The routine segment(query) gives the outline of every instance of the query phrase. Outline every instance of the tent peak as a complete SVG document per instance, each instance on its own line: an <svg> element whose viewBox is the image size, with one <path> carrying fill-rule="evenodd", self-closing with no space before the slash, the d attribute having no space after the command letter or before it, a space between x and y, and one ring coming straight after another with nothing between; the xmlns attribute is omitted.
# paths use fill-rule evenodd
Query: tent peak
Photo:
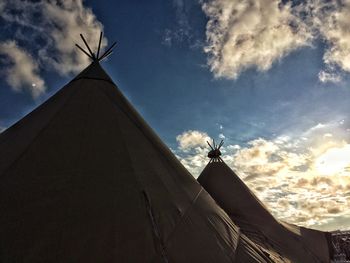
<svg viewBox="0 0 350 263"><path fill-rule="evenodd" d="M211 150L209 152L207 156L211 159L210 162L223 162L223 161L220 156L221 156L221 152L220 149L224 143L224 142L222 139L218 146L216 143L215 145L215 141L213 138L212 145L207 141L208 144Z"/></svg>
<svg viewBox="0 0 350 263"><path fill-rule="evenodd" d="M116 44L116 42L114 42L100 57L100 51L101 43L103 35L103 32L100 32L100 34L97 52L96 54L92 52L91 48L90 47L81 33L80 36L84 43L88 51L84 50L80 45L76 44L75 44L77 48L81 51L87 56L94 62L98 62L101 61L111 55Z"/></svg>
<svg viewBox="0 0 350 263"><path fill-rule="evenodd" d="M94 61L80 73L71 81L74 81L80 79L87 79L104 80L109 82L115 85L113 81L109 76L104 70L98 61Z"/></svg>

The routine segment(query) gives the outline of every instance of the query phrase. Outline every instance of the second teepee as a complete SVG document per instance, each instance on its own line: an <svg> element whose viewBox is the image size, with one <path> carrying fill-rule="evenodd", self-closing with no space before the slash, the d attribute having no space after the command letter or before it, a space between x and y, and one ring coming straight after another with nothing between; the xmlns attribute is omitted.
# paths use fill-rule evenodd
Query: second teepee
<svg viewBox="0 0 350 263"><path fill-rule="evenodd" d="M214 199L226 212L230 217L250 239L269 250L274 251L283 257L287 258L293 262L329 262L330 258L329 248L327 238L327 233L310 229L299 227L282 222L274 218L267 209L240 178L229 168L221 158L220 148L222 143L217 147L214 142L208 155L210 161L200 175L198 181Z"/></svg>

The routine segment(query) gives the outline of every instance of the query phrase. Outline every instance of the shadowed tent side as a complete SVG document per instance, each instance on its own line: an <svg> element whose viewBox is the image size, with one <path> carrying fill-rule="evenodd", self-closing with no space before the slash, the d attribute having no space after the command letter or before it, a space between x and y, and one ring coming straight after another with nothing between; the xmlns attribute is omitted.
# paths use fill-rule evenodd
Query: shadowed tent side
<svg viewBox="0 0 350 263"><path fill-rule="evenodd" d="M168 262L274 262L255 243L248 239L209 195L194 179L130 104L98 62L112 52L110 48L101 56L93 54L89 47L87 53L93 62L75 78L48 100L0 135L0 262L12 262Z"/></svg>

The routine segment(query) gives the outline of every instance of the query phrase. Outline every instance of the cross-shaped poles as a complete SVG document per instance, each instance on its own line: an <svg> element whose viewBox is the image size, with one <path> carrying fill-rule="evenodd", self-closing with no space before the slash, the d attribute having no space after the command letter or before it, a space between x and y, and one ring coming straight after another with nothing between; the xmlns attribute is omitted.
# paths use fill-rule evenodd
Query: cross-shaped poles
<svg viewBox="0 0 350 263"><path fill-rule="evenodd" d="M109 56L113 53L113 48L115 47L116 43L115 41L101 56L99 56L100 52L101 43L103 35L102 31L100 34L100 35L98 47L97 51L97 55L94 55L96 54L92 52L86 40L85 39L81 33L80 36L82 39L88 51L84 50L82 47L77 44L75 44L79 49L93 61L97 61L97 62L101 61Z"/></svg>
<svg viewBox="0 0 350 263"><path fill-rule="evenodd" d="M220 149L224 143L224 142L222 139L219 145L217 145L215 144L215 140L213 139L212 145L207 141L208 144L211 149L211 151L209 151L208 156L211 159L210 162L222 162Z"/></svg>

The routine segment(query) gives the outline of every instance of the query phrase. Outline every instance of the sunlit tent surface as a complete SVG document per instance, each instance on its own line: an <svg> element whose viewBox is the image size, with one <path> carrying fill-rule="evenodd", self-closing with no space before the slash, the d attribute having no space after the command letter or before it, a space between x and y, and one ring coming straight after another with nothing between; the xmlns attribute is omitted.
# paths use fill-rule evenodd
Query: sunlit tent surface
<svg viewBox="0 0 350 263"><path fill-rule="evenodd" d="M271 250L288 259L293 262L330 262L330 255L327 237L328 233L300 227L282 222L274 218L268 210L250 190L245 184L225 163L220 157L221 154L218 148L213 149L208 155L211 159L198 178L198 181L214 199L227 213L235 224L239 226L242 232L246 234L251 240L267 249Z"/></svg>
<svg viewBox="0 0 350 263"><path fill-rule="evenodd" d="M243 235L228 216L186 170L128 102L97 61L95 61L50 99L0 135L0 262L273 262L256 245Z"/></svg>

